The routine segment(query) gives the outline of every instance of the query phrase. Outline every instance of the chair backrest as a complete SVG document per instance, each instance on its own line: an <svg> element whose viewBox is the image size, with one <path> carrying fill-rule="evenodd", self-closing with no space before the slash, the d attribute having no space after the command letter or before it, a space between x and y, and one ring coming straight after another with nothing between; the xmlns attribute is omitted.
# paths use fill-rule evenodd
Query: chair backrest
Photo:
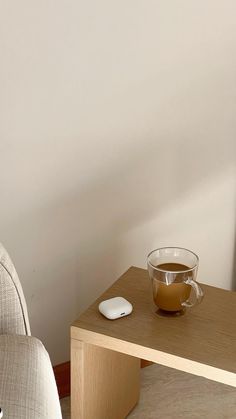
<svg viewBox="0 0 236 419"><path fill-rule="evenodd" d="M26 303L21 285L15 268L4 246L0 242L0 334L17 334L30 335L31 333Z"/></svg>

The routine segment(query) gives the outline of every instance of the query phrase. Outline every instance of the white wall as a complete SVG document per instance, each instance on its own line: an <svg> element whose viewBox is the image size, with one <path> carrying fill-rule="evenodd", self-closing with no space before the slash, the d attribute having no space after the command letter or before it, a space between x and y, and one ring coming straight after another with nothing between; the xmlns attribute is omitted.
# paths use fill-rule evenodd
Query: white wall
<svg viewBox="0 0 236 419"><path fill-rule="evenodd" d="M119 275L132 264L145 267L146 255L152 248L163 245L180 245L191 248L200 255L199 281L232 289L235 263L235 236L236 68L236 35L235 26L236 4L233 0L176 1L160 0L100 1L30 0L1 0L0 5L0 151L1 155L0 174L0 239L8 249L18 270L27 299L33 333L43 340L55 364L69 359L69 325L87 305Z"/></svg>

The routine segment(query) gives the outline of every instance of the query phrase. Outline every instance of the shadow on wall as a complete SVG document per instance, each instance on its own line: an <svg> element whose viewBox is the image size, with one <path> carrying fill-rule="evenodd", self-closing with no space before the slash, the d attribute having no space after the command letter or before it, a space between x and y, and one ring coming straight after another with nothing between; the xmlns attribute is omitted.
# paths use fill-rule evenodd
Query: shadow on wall
<svg viewBox="0 0 236 419"><path fill-rule="evenodd" d="M69 346L65 339L69 325L74 318L128 267L129 251L124 245L124 235L141 224L164 213L167 208L173 208L181 200L187 202L194 199L195 189L203 186L208 178L216 178L219 174L232 167L234 163L233 143L229 142L227 148L224 141L218 144L212 159L212 148L203 142L173 137L171 141L163 138L162 142L150 140L133 154L129 153L122 160L118 161L112 172L102 174L88 184L69 195L64 194L59 200L49 207L27 214L16 224L12 223L11 230L24 244L21 249L17 249L17 256L14 260L16 265L21 267L20 275L26 292L33 332L45 342L50 352L54 353L56 344L57 356L53 363L65 361L65 347ZM208 229L195 214L194 222L198 223L196 229ZM138 252L141 243L133 243ZM150 244L147 237L143 237L144 242ZM145 256L150 247L144 250Z"/></svg>
<svg viewBox="0 0 236 419"><path fill-rule="evenodd" d="M132 2L124 8L122 2L100 2L92 8L89 2L71 2L71 8L59 1L56 19L54 8L49 5L27 8L27 15L19 4L19 10L3 1L1 16L4 41L1 45L2 66L1 105L1 239L13 258L26 294L33 333L45 342L54 364L68 360L68 325L91 301L131 264L145 266L145 256L152 247L173 243L191 247L200 255L203 283L206 279L220 286L223 277L232 283L232 256L235 210L232 198L235 191L233 174L236 153L235 84L235 24L232 6L213 7L213 0L198 6L188 1L169 6L168 2L153 2L149 7L141 0L133 10Z"/></svg>

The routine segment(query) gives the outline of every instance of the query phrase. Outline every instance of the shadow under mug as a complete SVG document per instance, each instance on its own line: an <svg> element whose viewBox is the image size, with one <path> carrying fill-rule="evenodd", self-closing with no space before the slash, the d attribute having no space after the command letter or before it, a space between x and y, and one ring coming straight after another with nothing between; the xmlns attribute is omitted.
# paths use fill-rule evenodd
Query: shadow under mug
<svg viewBox="0 0 236 419"><path fill-rule="evenodd" d="M200 303L204 295L200 286L196 281L199 259L197 255L190 250L178 247L165 247L163 248L155 249L148 254L147 261L149 276L152 282L153 298L157 307L164 312L169 313L183 313L185 309ZM192 289L194 292L194 299L189 300Z"/></svg>

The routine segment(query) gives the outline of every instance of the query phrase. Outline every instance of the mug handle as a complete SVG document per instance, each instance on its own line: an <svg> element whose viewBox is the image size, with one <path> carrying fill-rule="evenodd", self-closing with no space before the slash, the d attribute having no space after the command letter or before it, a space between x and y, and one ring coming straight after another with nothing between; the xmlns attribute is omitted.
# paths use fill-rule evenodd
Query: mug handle
<svg viewBox="0 0 236 419"><path fill-rule="evenodd" d="M196 300L192 303L188 300L182 303L182 306L190 308L201 302L204 296L203 290L201 289L200 285L190 278L188 278L184 283L191 286L192 287L194 291L196 296Z"/></svg>

